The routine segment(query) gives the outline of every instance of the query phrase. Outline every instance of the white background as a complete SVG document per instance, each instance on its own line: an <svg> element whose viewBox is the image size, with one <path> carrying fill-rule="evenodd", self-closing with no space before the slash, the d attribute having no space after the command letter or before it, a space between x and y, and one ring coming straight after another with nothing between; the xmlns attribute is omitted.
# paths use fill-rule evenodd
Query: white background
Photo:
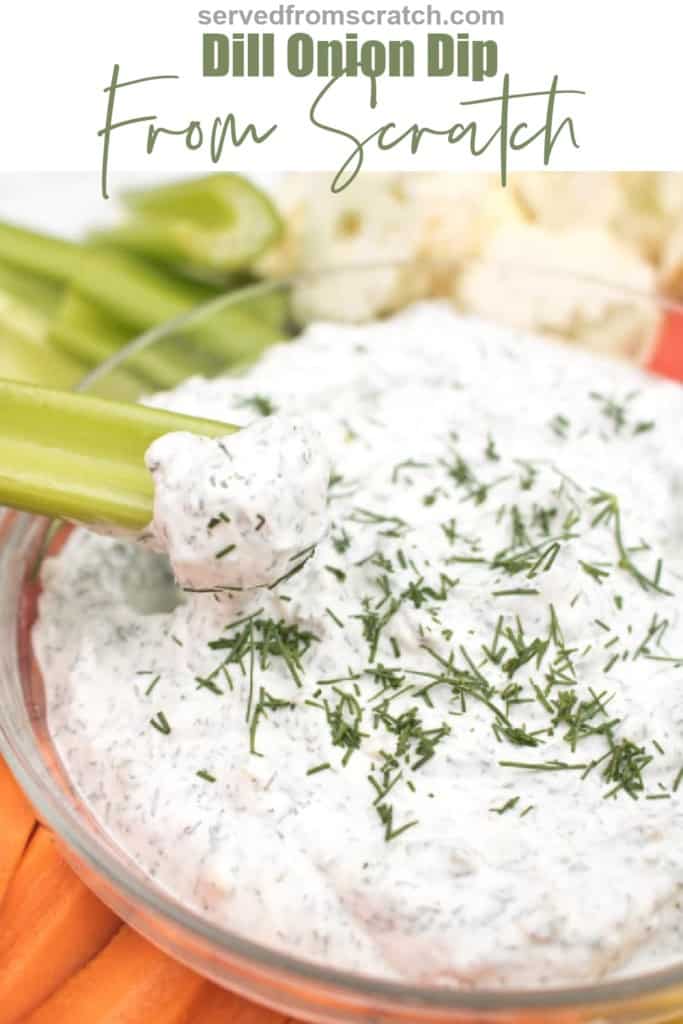
<svg viewBox="0 0 683 1024"><path fill-rule="evenodd" d="M120 63L122 79L155 74L179 74L180 82L131 87L117 109L118 117L155 113L167 127L181 127L193 118L210 119L230 112L266 127L276 120L280 128L266 145L227 149L220 169L335 170L348 154L350 145L307 124L307 108L325 80L291 78L281 65L277 79L202 78L199 9L237 6L238 0L119 0L109 5L97 0L18 0L3 0L0 28L0 105L2 120L0 171L97 170L102 146L96 134L104 120L106 87L114 62ZM501 71L510 71L513 90L546 89L556 72L563 87L587 90L587 97L573 97L564 112L573 114L581 148L575 151L566 144L556 150L551 169L683 170L683 20L680 0L497 0L485 0L481 7L505 9L506 24L503 28L470 30L473 37L494 37L499 42ZM416 120L442 128L466 116L458 101L499 92L499 78L476 85L464 79L427 79L424 75L411 80L380 79L380 108L367 111L368 81L343 82L335 102L325 108L337 126L369 131L390 118L406 128ZM123 128L112 137L111 186L124 171L203 171L211 168L207 152L189 153L178 140L161 139L152 157L145 153L146 127ZM484 169L497 167L497 153L473 162L464 148L433 140L414 158L404 147L382 154L368 147L367 169ZM361 36L413 38L421 54L426 30L403 28L360 30ZM511 168L542 167L538 148L513 155ZM321 0L317 7L374 6L361 0ZM442 9L480 6L466 0L431 0ZM305 29L328 39L339 29ZM295 29L275 28L279 45ZM380 0L376 6L401 7L404 0ZM259 7L273 6L272 0L259 0Z"/></svg>

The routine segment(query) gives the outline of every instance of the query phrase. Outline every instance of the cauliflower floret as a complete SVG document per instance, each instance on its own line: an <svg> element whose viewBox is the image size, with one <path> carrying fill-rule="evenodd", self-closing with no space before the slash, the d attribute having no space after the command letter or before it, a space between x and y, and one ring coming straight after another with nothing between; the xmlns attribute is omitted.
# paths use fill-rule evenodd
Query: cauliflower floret
<svg viewBox="0 0 683 1024"><path fill-rule="evenodd" d="M419 212L402 186L402 175L367 174L358 177L351 186L338 195L330 192L329 175L291 175L281 198L287 225L286 236L280 248L267 259L262 269L275 275L312 272L310 278L297 287L295 302L298 315L305 321L321 318L359 322L386 313L422 294L424 287L405 268L389 264L414 262L419 227ZM344 267L381 266L372 273L350 273L347 277L334 273L326 275L319 271Z"/></svg>
<svg viewBox="0 0 683 1024"><path fill-rule="evenodd" d="M477 252L501 223L521 221L522 215L511 194L501 189L492 175L409 174L364 174L339 195L330 191L328 175L290 175L279 198L287 226L284 240L263 262L261 270L275 276L312 271L310 279L298 286L295 296L297 311L301 319L329 318L358 322L397 310L415 299L450 293L454 273ZM321 268L377 266L371 273L319 275Z"/></svg>
<svg viewBox="0 0 683 1024"><path fill-rule="evenodd" d="M622 202L612 219L611 226L616 236L637 247L646 260L657 262L671 229L671 216L667 209L668 202L662 191L662 175L648 172L642 173L620 173L619 180L622 192Z"/></svg>
<svg viewBox="0 0 683 1024"><path fill-rule="evenodd" d="M512 176L510 186L531 220L551 230L565 229L583 224L595 227L608 225L617 214L623 198L617 174L607 173L562 173L546 172L523 172Z"/></svg>
<svg viewBox="0 0 683 1024"><path fill-rule="evenodd" d="M506 225L524 223L525 217L512 191L499 185L497 178L482 174L427 174L410 176L413 201L418 205L421 215L421 232L419 257L431 266L431 295L449 295L452 290L453 275L478 254L493 236Z"/></svg>
<svg viewBox="0 0 683 1024"><path fill-rule="evenodd" d="M668 172L654 175L657 181L660 204L666 216L672 220L678 220L683 218L683 174L679 172Z"/></svg>
<svg viewBox="0 0 683 1024"><path fill-rule="evenodd" d="M537 172L516 174L511 180L511 187L532 221L551 230L582 226L605 229L638 249L647 261L657 261L670 232L672 223L683 213L683 174L636 173L571 173Z"/></svg>
<svg viewBox="0 0 683 1024"><path fill-rule="evenodd" d="M304 275L293 296L298 316L303 322L323 318L360 322L393 312L413 301L430 297L460 297L466 307L506 322L541 329L597 350L633 357L643 356L656 318L654 304L588 285L585 279L591 277L633 290L650 291L655 285L654 265L661 264L659 279L671 294L683 298L683 226L683 190L683 174L542 172L513 174L509 187L503 189L494 175L443 173L365 173L339 195L331 193L329 175L289 174L278 198L288 226L282 243L268 254L260 268L269 276ZM491 260L548 267L578 275L584 280L540 286L538 276L520 287L520 270L505 284ZM340 275L342 266L365 268Z"/></svg>
<svg viewBox="0 0 683 1024"><path fill-rule="evenodd" d="M646 351L657 325L658 315L654 302L639 296L654 289L654 271L637 253L602 229L583 227L552 233L536 224L506 228L493 239L481 257L466 270L457 289L457 298L465 310L520 328L541 331L608 354L639 358ZM616 286L612 289L599 283L604 280Z"/></svg>
<svg viewBox="0 0 683 1024"><path fill-rule="evenodd" d="M667 240L662 253L659 266L659 280L660 290L670 297L683 303L683 213Z"/></svg>
<svg viewBox="0 0 683 1024"><path fill-rule="evenodd" d="M661 250L659 262L659 280L661 289L670 297L683 303L683 174L676 173L659 174L659 193L661 206L665 210L669 231Z"/></svg>

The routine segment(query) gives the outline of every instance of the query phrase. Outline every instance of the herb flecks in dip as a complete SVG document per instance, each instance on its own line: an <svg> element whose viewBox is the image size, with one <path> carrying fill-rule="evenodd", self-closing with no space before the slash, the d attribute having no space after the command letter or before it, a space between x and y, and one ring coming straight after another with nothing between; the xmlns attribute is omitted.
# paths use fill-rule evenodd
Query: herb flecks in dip
<svg viewBox="0 0 683 1024"><path fill-rule="evenodd" d="M150 540L151 545L168 553L178 583L185 589L236 593L253 588L278 586L303 566L327 528L327 495L330 467L316 431L298 417L269 416L240 432L217 440L184 433L169 434L156 441L147 452L146 462L155 484L154 518Z"/></svg>
<svg viewBox="0 0 683 1024"><path fill-rule="evenodd" d="M208 918L272 946L340 967L408 980L473 987L560 984L660 965L680 957L683 676L680 390L633 370L457 316L445 306L425 303L389 321L365 327L312 326L295 345L277 347L241 380L190 381L156 403L251 427L226 442L250 451L249 472L262 481L252 508L248 490L225 488L225 506L206 485L203 443L168 437L151 453L169 534L185 523L175 570L184 584L221 593L177 591L163 557L76 530L61 555L45 564L35 647L45 676L51 733L71 777L98 820L156 882ZM282 541L272 555L259 539L267 524ZM250 447L272 421L273 447ZM292 514L302 525L301 541L286 532ZM244 562L222 549L244 546ZM319 507L323 467L327 511ZM287 435L291 416L302 433Z"/></svg>

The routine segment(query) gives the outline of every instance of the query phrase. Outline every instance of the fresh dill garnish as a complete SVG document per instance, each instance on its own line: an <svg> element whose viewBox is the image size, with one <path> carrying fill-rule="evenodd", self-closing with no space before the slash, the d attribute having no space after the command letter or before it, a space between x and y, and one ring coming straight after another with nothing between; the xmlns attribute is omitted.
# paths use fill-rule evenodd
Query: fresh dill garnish
<svg viewBox="0 0 683 1024"><path fill-rule="evenodd" d="M343 748L342 765L346 765L354 752L360 748L362 739L367 735L360 728L363 715L363 710L356 697L334 686L333 691L337 698L337 702L334 706L325 698L320 705L325 714L330 731L332 744Z"/></svg>
<svg viewBox="0 0 683 1024"><path fill-rule="evenodd" d="M499 807L494 807L490 808L490 811L499 815L503 815L508 811L516 807L519 802L520 798L518 795L509 799Z"/></svg>
<svg viewBox="0 0 683 1024"><path fill-rule="evenodd" d="M600 404L600 410L602 415L612 424L614 434L619 434L624 428L628 421L628 406L637 397L637 392L632 392L626 395L622 401L596 392L590 392L588 397ZM639 433L638 426L634 427L633 433Z"/></svg>
<svg viewBox="0 0 683 1024"><path fill-rule="evenodd" d="M331 536L332 543L335 549L338 554L344 554L349 548L351 543L351 539L345 529L342 529L339 534Z"/></svg>
<svg viewBox="0 0 683 1024"><path fill-rule="evenodd" d="M605 579L609 578L610 574L610 571L598 565L581 560L579 560L579 564L582 570L599 584L601 585Z"/></svg>
<svg viewBox="0 0 683 1024"><path fill-rule="evenodd" d="M342 629L344 628L344 624L332 610L328 606L325 609L326 614L333 620L338 627Z"/></svg>
<svg viewBox="0 0 683 1024"><path fill-rule="evenodd" d="M649 625L645 636L632 655L632 659L636 661L639 656L652 656L652 651L650 646L653 641L656 642L657 646L661 646L665 634L669 626L668 619L660 620L656 612L653 617Z"/></svg>
<svg viewBox="0 0 683 1024"><path fill-rule="evenodd" d="M406 521L397 516L385 515L365 508L355 507L350 517L350 521L361 524L383 526L388 528L379 531L380 535L388 537L399 537L406 531L407 527Z"/></svg>
<svg viewBox="0 0 683 1024"><path fill-rule="evenodd" d="M645 753L644 748L635 744L630 739L624 739L612 744L603 774L605 781L614 784L605 795L605 799L616 796L622 790L635 800L644 789L643 770L653 761L653 756Z"/></svg>
<svg viewBox="0 0 683 1024"><path fill-rule="evenodd" d="M158 711L156 716L150 719L150 724L159 732L164 735L170 734L172 730L170 725L163 711Z"/></svg>
<svg viewBox="0 0 683 1024"><path fill-rule="evenodd" d="M381 822L384 827L384 837L387 842L391 841L419 823L417 820L412 820L396 829L393 824L393 818L394 810L393 806L385 803L376 804L376 810Z"/></svg>
<svg viewBox="0 0 683 1024"><path fill-rule="evenodd" d="M221 559L232 552L236 548L236 544L234 543L228 545L216 552L214 557L217 559Z"/></svg>
<svg viewBox="0 0 683 1024"><path fill-rule="evenodd" d="M590 500L590 504L594 506L596 513L592 521L592 526L604 525L612 528L619 557L618 566L629 573L637 581L641 588L647 591L655 591L661 594L672 596L670 592L660 586L661 566L656 570L653 578L649 578L636 566L626 545L623 538L620 503L615 495L599 490Z"/></svg>
<svg viewBox="0 0 683 1024"><path fill-rule="evenodd" d="M241 400L239 404L243 407L249 407L262 416L267 417L272 415L277 411L277 407L267 396L259 394L255 394Z"/></svg>
<svg viewBox="0 0 683 1024"><path fill-rule="evenodd" d="M456 520L452 518L445 523L441 524L441 529L451 545L454 544L457 535Z"/></svg>
<svg viewBox="0 0 683 1024"><path fill-rule="evenodd" d="M268 711L278 711L284 709L293 709L295 704L285 699L275 697L268 691L264 687L260 687L258 701L254 708L250 724L250 754L260 757L264 756L256 750L256 736L259 723L262 717L267 717Z"/></svg>
<svg viewBox="0 0 683 1024"><path fill-rule="evenodd" d="M210 532L217 526L222 522L230 524L231 518L225 513L221 512L216 516L210 519L207 525L207 530Z"/></svg>
<svg viewBox="0 0 683 1024"><path fill-rule="evenodd" d="M556 436L562 440L566 440L567 438L570 425L570 420L562 414L558 414L552 418L549 425Z"/></svg>
<svg viewBox="0 0 683 1024"><path fill-rule="evenodd" d="M553 771L576 770L584 770L588 767L586 763L572 764L556 760L551 760L544 762L525 762L499 761L498 764L503 767L515 768L533 771Z"/></svg>
<svg viewBox="0 0 683 1024"><path fill-rule="evenodd" d="M298 560L296 565L284 573L274 581L268 585L268 590L273 590L282 583L289 580L303 569L310 559L314 557L317 547L313 545L289 559L290 561Z"/></svg>
<svg viewBox="0 0 683 1024"><path fill-rule="evenodd" d="M329 565L325 565L324 569L331 574L336 578L338 582L344 582L346 579L346 572L336 567Z"/></svg>
<svg viewBox="0 0 683 1024"><path fill-rule="evenodd" d="M150 696L156 686L160 680L161 676L158 674L145 690L145 696Z"/></svg>
<svg viewBox="0 0 683 1024"><path fill-rule="evenodd" d="M489 433L487 440L487 444L485 450L485 457L490 461L496 462L500 461L500 456L497 449L494 438Z"/></svg>
<svg viewBox="0 0 683 1024"><path fill-rule="evenodd" d="M540 594L539 590L532 588L513 588L515 589L510 589L494 591L491 592L491 596L495 597L516 596L534 596Z"/></svg>
<svg viewBox="0 0 683 1024"><path fill-rule="evenodd" d="M398 483L400 475L402 472L408 469L424 469L429 468L429 463L421 462L410 459L397 463L392 472L391 480L393 484Z"/></svg>
<svg viewBox="0 0 683 1024"><path fill-rule="evenodd" d="M364 638L367 642L369 647L369 661L374 662L379 642L382 631L398 610L401 602L394 598L390 600L385 611L381 615L376 608L372 607L368 598L364 598L362 602L362 612L351 617L361 621Z"/></svg>

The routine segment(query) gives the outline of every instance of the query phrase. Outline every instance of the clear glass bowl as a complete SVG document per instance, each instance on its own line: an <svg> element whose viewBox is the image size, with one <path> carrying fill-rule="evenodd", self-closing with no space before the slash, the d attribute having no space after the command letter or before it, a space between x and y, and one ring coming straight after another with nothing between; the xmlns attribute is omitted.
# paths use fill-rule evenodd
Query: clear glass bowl
<svg viewBox="0 0 683 1024"><path fill-rule="evenodd" d="M232 931L215 927L173 901L137 869L100 829L74 794L50 740L41 683L33 662L30 631L36 612L39 565L52 524L44 519L7 512L0 525L0 749L43 820L61 838L66 856L87 884L125 920L159 946L218 983L283 1012L316 1022L364 1022L368 1024L434 1024L442 1022L519 1024L532 1021L565 1024L623 1022L638 1024L683 1020L683 949L680 965L637 977L572 988L514 991L472 991L411 986L338 971L267 949ZM275 333L294 337L302 324L316 313L330 319L352 318L393 307L398 293L409 299L428 271L416 266L389 265L320 272L281 283L255 285L221 298L136 340L83 382L84 389L133 396L168 387L189 373L219 374L250 356ZM456 271L440 268L439 287L479 315L518 326L540 326L546 333L622 352L658 367L683 366L683 309L638 291L548 269L501 265L488 268L465 289Z"/></svg>

